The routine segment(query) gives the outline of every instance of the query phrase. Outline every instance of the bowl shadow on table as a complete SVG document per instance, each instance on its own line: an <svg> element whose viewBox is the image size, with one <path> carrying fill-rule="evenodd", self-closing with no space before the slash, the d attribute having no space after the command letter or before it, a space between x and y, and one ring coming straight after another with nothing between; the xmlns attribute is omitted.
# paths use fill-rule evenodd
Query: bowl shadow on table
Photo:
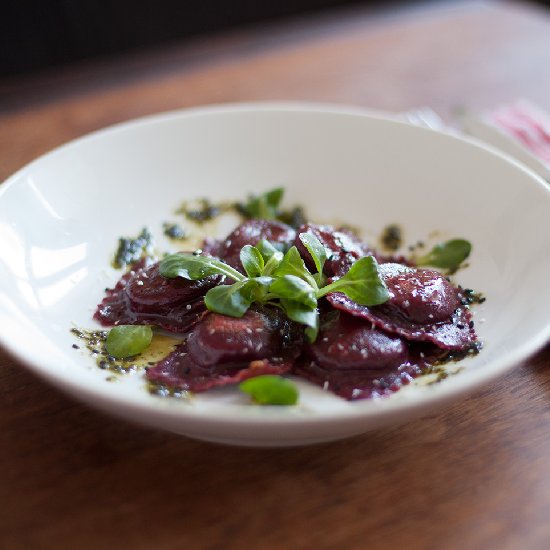
<svg viewBox="0 0 550 550"><path fill-rule="evenodd" d="M137 427L111 418L76 403L23 370L4 373L3 389L0 469L5 475L0 490L1 501L10 503L0 520L0 536L9 542L36 544L54 537L60 542L130 542L137 547L156 541L161 547L178 534L182 543L193 543L195 547L212 547L261 539L268 545L277 546L281 530L304 544L348 544L367 535L370 541L383 543L386 528L391 528L393 539L407 542L413 532L417 542L464 536L463 527L488 526L495 535L520 519L515 501L505 522L501 514L490 516L496 504L506 500L507 491L521 482L526 501L535 482L525 471L525 464L536 457L524 435L541 427L543 407L547 409L548 393L536 392L542 378L548 390L550 374L541 367L516 369L470 397L431 416L399 426L332 443L291 449L257 449L228 447L190 440L176 435ZM525 394L537 394L525 408Z"/></svg>

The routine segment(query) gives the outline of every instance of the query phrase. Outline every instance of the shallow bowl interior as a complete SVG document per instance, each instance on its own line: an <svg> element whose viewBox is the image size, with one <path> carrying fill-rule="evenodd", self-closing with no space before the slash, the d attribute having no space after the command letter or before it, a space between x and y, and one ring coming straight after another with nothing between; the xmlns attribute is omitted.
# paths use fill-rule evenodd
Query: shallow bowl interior
<svg viewBox="0 0 550 550"><path fill-rule="evenodd" d="M347 108L313 105L261 105L222 106L172 113L123 124L77 140L33 162L9 179L0 190L0 337L2 344L40 375L83 400L121 416L199 438L249 445L288 445L335 439L411 418L474 389L515 364L542 345L549 336L550 287L547 283L550 261L550 193L543 182L517 164L475 143ZM252 407L232 389L210 392L190 400L163 399L146 393L141 372L110 383L89 357L72 349L74 338L68 330L74 325L93 328L92 313L104 290L120 275L108 266L119 235L135 235L145 225L160 237L163 221L178 219L173 212L184 199L206 196L214 200L240 198L280 185L286 187L286 204L302 203L313 221L342 221L362 228L364 236L374 241L385 224L397 222L404 228L406 243L463 236L475 246L468 268L456 274L458 283L483 292L488 300L475 311L476 326L485 346L481 355L463 362L464 370L436 385L414 385L388 399L348 403L303 382L301 405L293 408Z"/></svg>

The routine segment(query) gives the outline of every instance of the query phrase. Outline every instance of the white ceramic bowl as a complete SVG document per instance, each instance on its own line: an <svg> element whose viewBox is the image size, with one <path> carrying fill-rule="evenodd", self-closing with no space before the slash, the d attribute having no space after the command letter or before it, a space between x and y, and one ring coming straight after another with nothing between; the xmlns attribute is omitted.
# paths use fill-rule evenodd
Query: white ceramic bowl
<svg viewBox="0 0 550 550"><path fill-rule="evenodd" d="M550 254L550 192L542 181L513 161L473 142L366 113L358 109L324 105L260 104L219 106L165 114L119 125L76 140L34 161L0 187L0 337L2 344L36 373L80 399L116 415L197 438L244 445L283 446L338 439L415 417L472 391L514 365L545 343L550 333ZM110 383L91 358L72 349L71 326L94 327L91 317L105 286L111 285L120 274L108 267L118 236L136 234L145 224L160 236L162 220L174 219L174 209L185 199L206 196L213 199L236 199L282 184L287 189L286 204L304 203L312 220L344 220L363 229L366 236L376 235L389 222L398 222L405 228L407 243L426 238L435 229L440 238L465 237L475 246L469 268L458 273L458 282L484 292L488 301L476 310L477 329L486 347L477 357L463 361L464 370L436 385L415 384L387 399L349 403L301 381L301 404L296 407L260 407L251 405L234 389L213 390L188 401L151 396L144 388L143 374L128 375Z"/></svg>

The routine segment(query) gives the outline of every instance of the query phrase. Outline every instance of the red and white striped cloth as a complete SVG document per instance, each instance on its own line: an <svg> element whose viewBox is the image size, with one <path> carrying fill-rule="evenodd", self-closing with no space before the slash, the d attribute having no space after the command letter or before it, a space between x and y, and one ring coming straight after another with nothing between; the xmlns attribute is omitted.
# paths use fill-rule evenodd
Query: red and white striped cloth
<svg viewBox="0 0 550 550"><path fill-rule="evenodd" d="M550 165L550 115L535 105L525 100L519 100L512 103L499 106L486 114L486 120L494 125L502 131L518 141L526 148L528 149L544 163Z"/></svg>

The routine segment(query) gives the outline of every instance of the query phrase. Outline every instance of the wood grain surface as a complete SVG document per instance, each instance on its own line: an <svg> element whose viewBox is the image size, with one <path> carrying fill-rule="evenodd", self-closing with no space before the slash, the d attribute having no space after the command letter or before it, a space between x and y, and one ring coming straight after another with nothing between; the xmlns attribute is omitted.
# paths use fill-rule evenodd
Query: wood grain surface
<svg viewBox="0 0 550 550"><path fill-rule="evenodd" d="M542 548L550 547L550 351L549 347L470 397L432 416L401 426L334 443L294 449L256 450L217 446L135 426L97 413L45 384L0 350L0 547L6 549L71 548ZM241 100L298 99L348 103L396 111L427 104L446 116L457 106L480 108L524 96L550 110L550 15L529 5L494 2L433 2L380 12L357 8L213 37L102 62L87 63L41 75L0 82L0 180L41 153L92 130L136 116L200 104Z"/></svg>

